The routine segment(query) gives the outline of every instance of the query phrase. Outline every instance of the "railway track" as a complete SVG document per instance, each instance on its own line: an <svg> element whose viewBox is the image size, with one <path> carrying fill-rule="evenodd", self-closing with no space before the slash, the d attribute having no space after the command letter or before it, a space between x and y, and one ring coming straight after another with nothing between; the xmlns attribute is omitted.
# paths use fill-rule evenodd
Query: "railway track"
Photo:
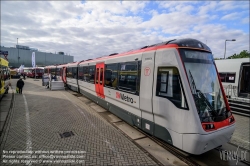
<svg viewBox="0 0 250 166"><path fill-rule="evenodd" d="M171 145L155 137L141 130L135 126L133 126L135 129L143 134L147 137L154 141L156 143L160 146L162 147L177 157L188 165L191 166L198 166L201 164L199 164L195 161L190 158L188 154L184 152L179 150Z"/></svg>

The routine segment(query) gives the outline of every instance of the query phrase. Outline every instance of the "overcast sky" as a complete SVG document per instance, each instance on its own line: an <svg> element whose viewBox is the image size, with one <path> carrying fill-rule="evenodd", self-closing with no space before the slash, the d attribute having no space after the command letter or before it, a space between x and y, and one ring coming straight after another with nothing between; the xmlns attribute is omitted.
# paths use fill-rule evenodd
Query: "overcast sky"
<svg viewBox="0 0 250 166"><path fill-rule="evenodd" d="M207 44L211 49L216 58L224 57L225 43L225 39L237 39L233 42L228 40L227 45L226 56L230 56L235 53L239 53L243 50L249 50L249 1L157 1L71 1L1 1L1 46L10 47L15 47L18 38L18 44L38 49L42 51L55 53L61 51L67 54L74 56L74 61L78 61L108 55L112 53L119 53L165 41L172 39L187 38L192 38L197 39Z"/></svg>

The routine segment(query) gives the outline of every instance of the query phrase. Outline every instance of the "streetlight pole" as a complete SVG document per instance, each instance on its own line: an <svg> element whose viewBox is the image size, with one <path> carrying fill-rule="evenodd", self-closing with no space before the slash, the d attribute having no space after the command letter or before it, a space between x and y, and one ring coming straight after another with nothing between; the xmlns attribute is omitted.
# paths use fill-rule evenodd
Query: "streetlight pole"
<svg viewBox="0 0 250 166"><path fill-rule="evenodd" d="M225 46L224 59L227 59L225 58L226 56L226 41L236 41L236 39L232 39L230 40L226 39L225 42Z"/></svg>

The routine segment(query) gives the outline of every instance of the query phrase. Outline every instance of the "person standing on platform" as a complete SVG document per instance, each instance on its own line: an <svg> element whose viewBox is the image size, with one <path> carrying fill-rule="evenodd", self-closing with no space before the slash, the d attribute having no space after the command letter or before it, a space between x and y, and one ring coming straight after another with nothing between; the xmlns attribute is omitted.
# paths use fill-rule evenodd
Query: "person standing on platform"
<svg viewBox="0 0 250 166"><path fill-rule="evenodd" d="M24 82L21 77L17 82L16 86L19 88L19 92L18 93L22 94L22 90L24 85Z"/></svg>

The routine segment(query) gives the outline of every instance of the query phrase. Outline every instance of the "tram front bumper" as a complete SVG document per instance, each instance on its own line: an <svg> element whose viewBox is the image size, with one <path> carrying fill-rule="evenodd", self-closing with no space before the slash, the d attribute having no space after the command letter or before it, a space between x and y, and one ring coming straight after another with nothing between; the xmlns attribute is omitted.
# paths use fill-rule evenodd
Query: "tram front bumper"
<svg viewBox="0 0 250 166"><path fill-rule="evenodd" d="M192 154L199 155L213 149L226 143L229 142L232 136L235 129L235 124L231 124L233 125L228 126L212 132L210 134L209 132L206 134L183 134L183 150L187 152Z"/></svg>

